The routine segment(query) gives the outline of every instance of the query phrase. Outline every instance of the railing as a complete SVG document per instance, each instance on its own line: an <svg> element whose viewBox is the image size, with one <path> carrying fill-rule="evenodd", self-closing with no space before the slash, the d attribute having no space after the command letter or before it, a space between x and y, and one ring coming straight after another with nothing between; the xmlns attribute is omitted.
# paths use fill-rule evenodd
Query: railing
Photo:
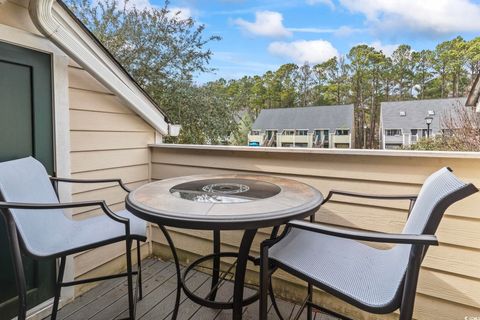
<svg viewBox="0 0 480 320"><path fill-rule="evenodd" d="M480 153L414 152L410 151L314 149L229 147L224 146L157 145L152 147L152 179L162 179L184 175L207 173L225 173L238 172L268 174L290 178L311 184L325 194L332 188L354 191L366 191L381 194L408 194L418 192L425 178L440 167L449 165L460 178L480 186ZM467 316L480 316L480 237L477 232L480 228L480 196L477 194L448 209L437 234L442 245L430 248L424 260L418 288L415 319L463 319ZM377 231L396 232L401 230L406 219L408 204L400 201L380 202L361 199L349 199L340 197L321 208L316 217L319 222ZM173 229L172 233L184 260L203 254L211 253L212 248L212 233L204 231ZM314 296L316 301L356 319L395 319L395 315L369 315L347 305L323 292L317 291ZM281 273L274 282L276 293L290 299L302 301L306 293L302 282ZM239 232L222 232L223 249L233 250L239 246ZM153 228L153 253L169 258L163 239L157 229ZM258 254L258 244L269 232L263 229L254 242L253 255ZM253 283L257 279L252 271L248 280Z"/></svg>

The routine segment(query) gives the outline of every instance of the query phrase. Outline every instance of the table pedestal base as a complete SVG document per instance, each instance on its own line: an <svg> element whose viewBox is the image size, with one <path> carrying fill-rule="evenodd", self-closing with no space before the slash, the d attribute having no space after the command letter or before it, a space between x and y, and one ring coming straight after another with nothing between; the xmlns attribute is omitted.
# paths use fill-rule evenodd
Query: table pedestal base
<svg viewBox="0 0 480 320"><path fill-rule="evenodd" d="M203 306L216 309L232 309L232 320L238 320L242 318L243 307L255 302L259 297L259 292L245 299L243 297L244 285L247 261L255 262L255 258L249 255L251 244L258 229L245 230L238 253L232 252L220 252L220 231L214 230L214 253L200 258L191 263L185 270L183 276L181 274L179 261L175 246L165 226L159 225L160 230L162 231L172 252L177 274L177 288L175 305L171 319L177 318L180 301L181 289L193 301ZM189 272L195 267L208 260L213 260L212 281L211 290L205 298L199 296L195 294L186 286L185 281ZM220 257L233 257L238 259L236 261L228 271L235 267L235 273L233 297L233 302L220 302L215 300L217 290L220 284L225 279L220 279Z"/></svg>
<svg viewBox="0 0 480 320"><path fill-rule="evenodd" d="M214 260L214 265L216 260L219 261L223 257L229 257L238 258L238 253L234 252L224 252L220 253L216 253L204 256L191 263L184 271L182 281L182 286L185 293L191 300L201 305L214 309L234 309L234 302L225 302L215 301L216 291L223 281L229 281L225 278L230 274L230 270L236 265L236 262L225 272L223 277L219 277L212 276L212 290L204 297L200 297L191 291L186 284L186 280L189 272L202 263L210 260ZM242 307L246 306L258 300L259 296L258 292L242 301ZM251 256L248 256L248 260L255 263L255 258ZM215 275L216 270L214 266L213 272Z"/></svg>

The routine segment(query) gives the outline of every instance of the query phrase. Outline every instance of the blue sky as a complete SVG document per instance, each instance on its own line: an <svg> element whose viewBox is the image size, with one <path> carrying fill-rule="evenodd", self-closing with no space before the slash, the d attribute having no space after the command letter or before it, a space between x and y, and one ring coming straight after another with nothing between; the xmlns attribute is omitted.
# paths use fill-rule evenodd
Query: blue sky
<svg viewBox="0 0 480 320"><path fill-rule="evenodd" d="M214 73L199 75L196 80L201 83L219 78L234 79L247 75L263 74L266 70L274 70L284 63L295 62L300 64L304 62L317 63L336 55L346 54L352 46L362 43L369 44L389 54L401 43L410 44L414 50L432 48L439 42L460 35L467 39L480 35L480 0L308 0L286 1L264 0L259 1L245 0L171 0L170 7L174 10L181 10L181 16L191 16L198 22L206 25L205 35L220 35L222 40L208 45L214 54L210 65L217 69ZM155 6L163 4L163 0L129 0L137 6Z"/></svg>

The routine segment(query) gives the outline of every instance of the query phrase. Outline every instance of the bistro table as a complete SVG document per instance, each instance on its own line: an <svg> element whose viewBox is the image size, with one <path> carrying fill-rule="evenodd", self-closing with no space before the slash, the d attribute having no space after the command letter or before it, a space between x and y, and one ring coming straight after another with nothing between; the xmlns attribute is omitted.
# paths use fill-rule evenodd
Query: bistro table
<svg viewBox="0 0 480 320"><path fill-rule="evenodd" d="M200 175L180 177L153 182L142 186L129 194L126 200L126 206L129 211L138 217L159 225L172 251L177 273L177 283L176 304L171 318L176 319L179 307L181 290L191 299L197 303L214 309L233 309L233 319L242 319L242 308L258 299L258 293L244 299L244 285L247 262L256 260L248 254L258 228L271 227L275 229L293 219L303 219L312 215L318 210L323 200L322 194L311 186L294 180L264 175L226 174L224 175ZM213 230L213 254L198 259L187 266L182 277L178 258L175 246L165 226L190 229ZM196 266L208 260L213 260L211 291L207 297L200 297L193 293L185 283L186 275ZM220 257L236 257L233 302L215 301L219 282L220 264ZM220 252L220 230L244 230L238 253L234 252Z"/></svg>

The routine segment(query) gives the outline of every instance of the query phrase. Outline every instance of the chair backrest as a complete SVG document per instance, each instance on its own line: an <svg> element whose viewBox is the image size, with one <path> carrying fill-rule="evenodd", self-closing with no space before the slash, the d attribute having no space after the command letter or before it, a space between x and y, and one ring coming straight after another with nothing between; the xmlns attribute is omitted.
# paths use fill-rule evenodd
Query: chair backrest
<svg viewBox="0 0 480 320"><path fill-rule="evenodd" d="M449 168L442 168L428 177L425 181L418 195L417 200L411 211L403 230L404 234L435 234L436 231L445 211L450 205L478 191L474 185L462 182L453 174ZM412 245L398 245L389 250L384 252L388 257L385 263L379 267L378 273L384 273L385 278L380 282L384 284L384 292L388 292L391 296L395 292L394 299L392 299L392 311L400 306L401 301L403 284L406 278L405 273L408 267Z"/></svg>
<svg viewBox="0 0 480 320"><path fill-rule="evenodd" d="M452 204L478 191L474 185L465 183L460 180L453 174L449 168L442 168L427 178L422 187L417 199L404 228L403 233L408 234L434 234L436 231L446 209Z"/></svg>
<svg viewBox="0 0 480 320"><path fill-rule="evenodd" d="M31 157L14 160L0 163L0 200L8 202L35 203L57 203L59 202L48 175L43 165L38 161ZM9 211L15 222L18 231L25 248L30 254L35 255L41 247L57 237L61 231L70 221L61 209L52 210L16 209L10 209Z"/></svg>

